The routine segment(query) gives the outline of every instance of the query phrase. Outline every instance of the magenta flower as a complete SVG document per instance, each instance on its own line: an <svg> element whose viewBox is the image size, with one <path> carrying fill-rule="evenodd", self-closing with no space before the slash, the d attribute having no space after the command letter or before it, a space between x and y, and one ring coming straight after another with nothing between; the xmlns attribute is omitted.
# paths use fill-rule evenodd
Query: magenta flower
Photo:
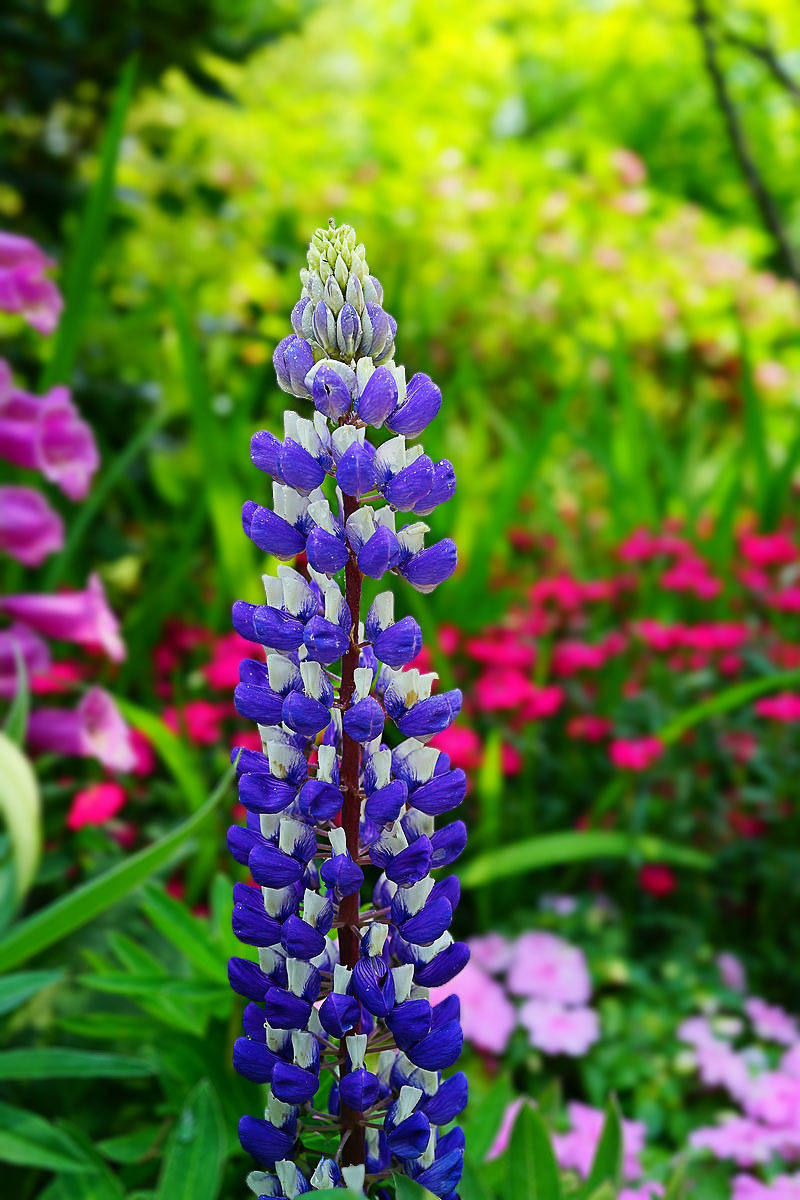
<svg viewBox="0 0 800 1200"><path fill-rule="evenodd" d="M47 708L35 710L30 716L27 742L32 750L55 753L63 755L95 758L110 770L127 771L135 767L136 759L129 729L109 694L99 687L92 687L84 696L75 710Z"/></svg>
<svg viewBox="0 0 800 1200"><path fill-rule="evenodd" d="M26 566L38 566L51 554L61 549L63 542L63 523L60 516L40 493L29 487L15 486L0 487L0 549L11 555Z"/></svg>
<svg viewBox="0 0 800 1200"><path fill-rule="evenodd" d="M765 1183L752 1176L738 1175L734 1178L731 1200L800 1200L800 1172L792 1175L783 1174L772 1179L769 1183Z"/></svg>
<svg viewBox="0 0 800 1200"><path fill-rule="evenodd" d="M513 947L513 957L507 980L509 990L516 995L536 998L563 1004L585 1005L591 997L591 981L584 954L579 948L550 933L533 931L520 935Z"/></svg>
<svg viewBox="0 0 800 1200"><path fill-rule="evenodd" d="M29 678L36 673L47 671L50 666L50 653L47 644L35 633L25 625L14 624L0 631L0 698L7 699L14 695L18 687L17 666L17 654L21 657L26 674Z"/></svg>
<svg viewBox="0 0 800 1200"><path fill-rule="evenodd" d="M614 740L609 747L609 756L613 764L618 768L634 771L645 771L662 755L664 748L663 744L657 737L647 736L639 738Z"/></svg>
<svg viewBox="0 0 800 1200"><path fill-rule="evenodd" d="M19 594L0 598L0 610L13 619L21 621L43 635L73 642L92 650L103 650L113 662L125 659L126 650L121 638L117 619L108 605L102 583L97 575L93 573L85 591L66 591L53 595Z"/></svg>
<svg viewBox="0 0 800 1200"><path fill-rule="evenodd" d="M733 991L744 992L747 984L745 967L739 958L730 952L723 951L715 959L723 986Z"/></svg>
<svg viewBox="0 0 800 1200"><path fill-rule="evenodd" d="M599 1039L599 1023L597 1014L593 1009L586 1007L567 1008L556 1002L538 999L529 999L521 1008L519 1014L520 1023L526 1030L533 1046L548 1054L563 1054L574 1057L581 1057Z"/></svg>
<svg viewBox="0 0 800 1200"><path fill-rule="evenodd" d="M32 241L24 237L0 231L0 310L21 314L42 335L52 333L58 322L63 305L60 294L55 284L44 273L55 264Z"/></svg>
<svg viewBox="0 0 800 1200"><path fill-rule="evenodd" d="M0 390L0 456L20 467L40 471L48 481L54 483L72 500L81 500L86 496L93 476L99 465L99 455L91 428L81 419L67 389L59 385L40 398L18 390Z"/></svg>
<svg viewBox="0 0 800 1200"><path fill-rule="evenodd" d="M751 1167L760 1163L767 1163L780 1148L782 1135L748 1118L736 1115L728 1118L716 1126L705 1126L691 1132L688 1143L694 1148L707 1150L718 1159L731 1161L742 1167Z"/></svg>
<svg viewBox="0 0 800 1200"><path fill-rule="evenodd" d="M755 703L754 710L760 716L780 722L792 723L800 720L800 694L785 692L772 696L763 698Z"/></svg>
<svg viewBox="0 0 800 1200"><path fill-rule="evenodd" d="M101 825L111 819L121 810L125 803L126 795L122 786L114 781L107 780L89 785L75 794L67 816L66 823L69 829L75 831L87 825Z"/></svg>

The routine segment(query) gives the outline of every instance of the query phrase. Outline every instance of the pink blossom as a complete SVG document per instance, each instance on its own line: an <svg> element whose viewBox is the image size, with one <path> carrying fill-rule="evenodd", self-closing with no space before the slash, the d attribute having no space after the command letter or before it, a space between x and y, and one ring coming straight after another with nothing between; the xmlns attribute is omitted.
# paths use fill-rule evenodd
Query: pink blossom
<svg viewBox="0 0 800 1200"><path fill-rule="evenodd" d="M515 670L493 669L486 674L480 677L475 685L475 696L478 707L487 712L502 711L520 708L529 697L534 686L528 678Z"/></svg>
<svg viewBox="0 0 800 1200"><path fill-rule="evenodd" d="M574 740L582 740L593 742L604 740L610 733L613 727L611 720L602 716L590 714L579 714L569 719L566 728L567 735Z"/></svg>
<svg viewBox="0 0 800 1200"><path fill-rule="evenodd" d="M486 1156L486 1161L491 1161L502 1155L508 1148L516 1119L523 1105L527 1104L533 1107L533 1102L525 1097L518 1097L507 1106L504 1112L499 1129Z"/></svg>
<svg viewBox="0 0 800 1200"><path fill-rule="evenodd" d="M124 806L126 798L125 792L121 785L113 781L106 781L92 784L76 793L72 801L66 821L67 827L74 831L88 825L101 825L115 816Z"/></svg>
<svg viewBox="0 0 800 1200"><path fill-rule="evenodd" d="M755 702L754 709L758 715L780 722L792 723L800 720L800 694L785 692L773 696L765 697Z"/></svg>
<svg viewBox="0 0 800 1200"><path fill-rule="evenodd" d="M532 1045L548 1054L563 1054L580 1058L599 1038L599 1023L596 1011L587 1007L564 1007L559 1003L538 999L529 999L519 1011L519 1023L526 1029Z"/></svg>
<svg viewBox="0 0 800 1200"><path fill-rule="evenodd" d="M739 958L728 951L719 953L716 959L716 964L719 970L723 985L733 991L742 992L746 989L746 974L744 966Z"/></svg>
<svg viewBox="0 0 800 1200"><path fill-rule="evenodd" d="M570 676L583 671L597 671L605 664L607 657L606 649L602 643L594 645L579 641L563 641L556 645L552 654L551 667L554 675L561 676Z"/></svg>
<svg viewBox="0 0 800 1200"><path fill-rule="evenodd" d="M795 1079L800 1080L800 1042L798 1042L785 1053L781 1060L780 1069L783 1074L790 1076Z"/></svg>
<svg viewBox="0 0 800 1200"><path fill-rule="evenodd" d="M750 1167L769 1161L780 1145L780 1134L744 1116L730 1116L718 1125L698 1128L690 1134L689 1143L694 1148L708 1150L718 1159L731 1161L742 1167Z"/></svg>
<svg viewBox="0 0 800 1200"><path fill-rule="evenodd" d="M76 709L72 710L43 708L34 710L29 719L27 738L29 746L36 751L96 758L110 770L127 771L135 765L135 757L130 738L130 731L109 694L99 687L92 687L82 698Z"/></svg>
<svg viewBox="0 0 800 1200"><path fill-rule="evenodd" d="M202 699L188 701L182 708L169 707L162 712L162 720L178 736L185 737L199 745L213 745L221 739L221 724L228 714L227 707Z"/></svg>
<svg viewBox="0 0 800 1200"><path fill-rule="evenodd" d="M499 933L490 933L482 936L474 937L469 940L470 956L470 961L490 974L501 974L506 971L513 959L514 949L513 944Z"/></svg>
<svg viewBox="0 0 800 1200"><path fill-rule="evenodd" d="M791 537L783 530L771 534L761 535L750 533L743 534L740 539L740 550L743 557L754 567L763 568L791 564L798 559L798 551Z"/></svg>
<svg viewBox="0 0 800 1200"><path fill-rule="evenodd" d="M561 708L564 698L564 692L560 687L552 685L542 686L531 685L529 692L521 707L520 716L523 721L531 721L546 718L552 716Z"/></svg>
<svg viewBox="0 0 800 1200"><path fill-rule="evenodd" d="M144 777L149 776L155 770L156 762L154 753L151 744L142 732L134 728L131 733L131 741L135 758L135 762L131 769L132 773L137 776Z"/></svg>
<svg viewBox="0 0 800 1200"><path fill-rule="evenodd" d="M468 639L465 644L466 653L474 660L494 669L527 672L532 668L535 658L535 652L532 646L521 641L511 630L488 630L481 636Z"/></svg>
<svg viewBox="0 0 800 1200"><path fill-rule="evenodd" d="M649 863L644 865L639 869L638 876L639 884L643 891L657 897L662 897L670 894L677 888L677 880L670 868L663 864Z"/></svg>
<svg viewBox="0 0 800 1200"><path fill-rule="evenodd" d="M637 634L645 643L658 652L669 653L682 645L683 626L677 625L667 625L655 620L645 618L638 622L635 627Z"/></svg>
<svg viewBox="0 0 800 1200"><path fill-rule="evenodd" d="M61 549L63 542L63 520L41 493L29 487L17 486L2 486L0 490L0 548L26 566L38 566L51 554Z"/></svg>
<svg viewBox="0 0 800 1200"><path fill-rule="evenodd" d="M30 680L31 691L35 696L43 695L60 694L73 690L83 677L84 670L77 662L69 660L61 660L50 664L45 668L35 671Z"/></svg>
<svg viewBox="0 0 800 1200"><path fill-rule="evenodd" d="M91 429L80 417L66 388L58 386L40 398L17 390L0 395L0 456L20 467L40 471L48 481L54 483L72 500L80 500L86 496L93 476L99 464L99 456Z"/></svg>
<svg viewBox="0 0 800 1200"><path fill-rule="evenodd" d="M800 1130L800 1080L776 1071L765 1071L750 1080L744 1100L744 1107L748 1116L774 1128Z"/></svg>
<svg viewBox="0 0 800 1200"><path fill-rule="evenodd" d="M0 609L13 619L19 620L43 635L73 642L93 650L101 649L114 661L124 660L126 652L120 634L117 620L107 603L104 588L98 576L93 573L85 591L66 591L51 595L35 594L22 594L0 597Z"/></svg>
<svg viewBox="0 0 800 1200"><path fill-rule="evenodd" d="M677 562L661 576L660 582L662 587L668 590L690 593L701 599L713 599L720 593L722 586L719 580L712 576L706 563L699 558L687 557Z"/></svg>
<svg viewBox="0 0 800 1200"><path fill-rule="evenodd" d="M656 736L645 736L640 738L618 739L612 741L609 747L609 756L613 764L618 768L634 771L643 771L649 768L663 753L664 745Z"/></svg>
<svg viewBox="0 0 800 1200"><path fill-rule="evenodd" d="M63 304L58 288L44 273L55 265L34 242L22 236L0 231L0 310L21 314L41 334L51 334L58 323Z"/></svg>
<svg viewBox="0 0 800 1200"><path fill-rule="evenodd" d="M789 1046L794 1045L800 1038L795 1018L778 1006L771 1005L760 997L750 997L745 1003L745 1010L752 1023L756 1033L760 1038Z"/></svg>
<svg viewBox="0 0 800 1200"><path fill-rule="evenodd" d="M567 1134L554 1136L553 1141L560 1166L564 1169L577 1171L583 1177L587 1176L595 1153L606 1115L601 1110L573 1101L567 1107L571 1128ZM627 1180L635 1180L642 1175L639 1157L645 1145L646 1128L642 1122L622 1119L623 1145L623 1177Z"/></svg>
<svg viewBox="0 0 800 1200"><path fill-rule="evenodd" d="M768 592L765 598L767 604L776 611L796 613L800 612L800 586L795 585Z"/></svg>
<svg viewBox="0 0 800 1200"><path fill-rule="evenodd" d="M501 770L504 776L509 777L519 774L523 766L523 760L521 755L515 747L505 741L501 746Z"/></svg>
<svg viewBox="0 0 800 1200"><path fill-rule="evenodd" d="M449 756L453 767L460 768L468 772L476 769L480 766L483 755L482 741L474 730L463 724L455 724L430 739L429 744Z"/></svg>
<svg viewBox="0 0 800 1200"><path fill-rule="evenodd" d="M628 186L639 186L645 181L647 174L646 166L642 160L635 152L623 147L612 151L611 156L612 163L619 176L621 182Z"/></svg>
<svg viewBox="0 0 800 1200"><path fill-rule="evenodd" d="M784 1174L774 1178L768 1183L764 1183L752 1176L738 1175L733 1179L733 1188L731 1200L800 1200L800 1174L788 1175Z"/></svg>
<svg viewBox="0 0 800 1200"><path fill-rule="evenodd" d="M624 1188L619 1192L618 1200L654 1200L658 1197L663 1197L665 1194L663 1186L656 1182L646 1182L634 1188Z"/></svg>
<svg viewBox="0 0 800 1200"><path fill-rule="evenodd" d="M714 1043L716 1039L710 1023L707 1018L700 1016L695 1016L687 1019L678 1027L677 1035L680 1040L696 1047L710 1043Z"/></svg>
<svg viewBox="0 0 800 1200"><path fill-rule="evenodd" d="M555 606L567 612L571 612L581 607L583 596L581 584L569 576L560 576L540 579L530 588L529 594L531 600L534 604L541 605L551 600Z"/></svg>
<svg viewBox="0 0 800 1200"><path fill-rule="evenodd" d="M19 685L17 670L17 656L19 656L26 674L30 678L34 673L47 670L50 666L50 653L46 642L24 624L13 624L7 628L0 630L0 698L6 699L15 695Z"/></svg>
<svg viewBox="0 0 800 1200"><path fill-rule="evenodd" d="M626 561L644 561L661 556L676 555L692 555L692 548L688 542L674 534L668 532L656 534L652 534L645 528L640 528L633 533L621 546L618 551L619 557Z"/></svg>
<svg viewBox="0 0 800 1200"><path fill-rule="evenodd" d="M239 664L243 658L248 657L263 661L264 653L261 646L246 640L237 633L233 632L217 639L213 642L211 659L203 669L203 673L210 687L222 690L234 689L239 682Z"/></svg>
<svg viewBox="0 0 800 1200"><path fill-rule="evenodd" d="M509 990L515 995L538 998L563 1004L585 1005L591 997L591 981L584 953L581 949L548 932L532 931L521 935L513 945L513 959L507 978Z"/></svg>
<svg viewBox="0 0 800 1200"><path fill-rule="evenodd" d="M440 987L431 989L431 1003L434 1004L452 994L457 994L461 1002L461 1021L464 1037L478 1049L498 1056L505 1050L516 1023L516 1014L502 987L475 963L470 960L454 980Z"/></svg>
<svg viewBox="0 0 800 1200"><path fill-rule="evenodd" d="M741 1101L750 1086L750 1075L746 1061L726 1042L713 1038L696 1045L694 1057L700 1078L709 1088L723 1087L733 1096Z"/></svg>

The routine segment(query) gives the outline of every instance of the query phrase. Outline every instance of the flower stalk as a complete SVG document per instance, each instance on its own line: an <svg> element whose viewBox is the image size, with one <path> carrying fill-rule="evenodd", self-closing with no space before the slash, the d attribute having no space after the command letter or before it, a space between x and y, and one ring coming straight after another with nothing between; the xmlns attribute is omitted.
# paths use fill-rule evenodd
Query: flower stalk
<svg viewBox="0 0 800 1200"><path fill-rule="evenodd" d="M409 380L393 360L396 323L382 308L383 293L351 228L330 226L312 238L301 298L291 316L295 332L278 345L273 359L282 389L315 405L312 419L287 411L282 442L265 430L253 436L253 463L273 479L273 508L248 501L243 508L243 529L259 548L282 561L275 577L265 576L266 604L234 604L234 628L265 648L265 661L243 660L235 699L237 710L260 726L262 753L238 751L239 797L247 813L247 825L229 830L228 847L262 890L235 884L233 924L238 938L257 949L258 961L235 957L228 966L232 986L249 1000L233 1063L249 1080L270 1085L265 1118L244 1116L239 1139L260 1166L247 1181L259 1197L291 1197L310 1191L348 1187L388 1200L394 1172L406 1173L439 1197L454 1198L463 1156L463 1135L458 1127L441 1134L467 1103L464 1074L442 1079L459 1055L462 1040L457 997L431 1005L430 989L451 980L466 963L469 951L448 932L459 891L457 877L433 878L463 851L467 831L460 820L435 829L435 817L453 811L466 793L465 775L428 744L461 710L460 691L436 692L436 679L409 666L421 650L421 628L411 616L395 620L393 593L382 591L363 612L363 580L398 574L421 592L430 592L456 569L456 549L450 538L426 548L424 516L453 495L456 480L449 461L432 462L419 445L408 445L440 411L440 389L424 374ZM319 1160L303 1144L303 1127L338 1129L338 1145ZM372 445L369 429L394 435ZM368 874L371 892L361 906Z"/></svg>

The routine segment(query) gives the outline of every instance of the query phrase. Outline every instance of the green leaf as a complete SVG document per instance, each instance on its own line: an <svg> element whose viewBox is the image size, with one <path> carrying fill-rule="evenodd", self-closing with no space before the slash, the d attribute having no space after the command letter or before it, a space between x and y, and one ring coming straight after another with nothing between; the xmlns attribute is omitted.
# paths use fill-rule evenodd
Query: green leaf
<svg viewBox="0 0 800 1200"><path fill-rule="evenodd" d="M22 1004L39 991L62 978L62 971L37 971L21 972L0 978L0 1015L10 1012Z"/></svg>
<svg viewBox="0 0 800 1200"><path fill-rule="evenodd" d="M136 1163L146 1155L153 1147L159 1135L162 1126L155 1124L150 1124L126 1134L105 1139L97 1143L97 1149L106 1158L114 1162L124 1164Z"/></svg>
<svg viewBox="0 0 800 1200"><path fill-rule="evenodd" d="M649 835L633 836L620 832L597 830L587 830L548 834L509 844L490 853L478 856L461 870L460 879L463 888L474 888L504 878L574 862L606 858L633 857L649 861L668 863L705 871L712 866L712 859L699 851Z"/></svg>
<svg viewBox="0 0 800 1200"><path fill-rule="evenodd" d="M181 997L188 1003L216 1003L226 1001L230 998L230 989L223 985L183 979L176 979L170 976L138 976L127 972L109 973L101 975L83 975L78 978L78 984L106 994L134 997L139 996L146 997L160 994Z"/></svg>
<svg viewBox="0 0 800 1200"><path fill-rule="evenodd" d="M131 1057L72 1048L48 1047L16 1048L0 1052L0 1080L15 1080L61 1078L130 1078L147 1076L154 1072L154 1067L145 1061Z"/></svg>
<svg viewBox="0 0 800 1200"><path fill-rule="evenodd" d="M41 838L41 803L37 781L29 761L10 737L0 731L0 813L5 819L14 853L15 889L18 900L26 893L33 881L40 856Z"/></svg>
<svg viewBox="0 0 800 1200"><path fill-rule="evenodd" d="M80 1145L68 1134L38 1115L4 1103L0 1103L0 1160L20 1166L28 1166L48 1170L71 1172L93 1172L98 1169Z"/></svg>
<svg viewBox="0 0 800 1200"><path fill-rule="evenodd" d="M54 338L53 352L44 372L41 387L45 390L57 383L68 383L71 379L83 326L91 299L93 273L101 258L112 205L116 166L126 118L133 92L137 69L137 58L134 54L124 65L113 101L110 116L102 140L98 175L91 189L64 276L65 307Z"/></svg>
<svg viewBox="0 0 800 1200"><path fill-rule="evenodd" d="M173 859L179 851L185 851L189 840L217 808L227 793L234 770L231 766L203 806L189 818L152 845L121 861L108 871L67 894L52 904L17 924L0 939L0 972L23 962L56 943L110 908Z"/></svg>
<svg viewBox="0 0 800 1200"><path fill-rule="evenodd" d="M587 1198L592 1196L594 1192L604 1184L608 1184L612 1189L620 1184L623 1158L623 1141L622 1126L618 1106L613 1096L608 1102L606 1109L606 1117L585 1186L584 1193ZM613 1200L613 1190L611 1194Z"/></svg>
<svg viewBox="0 0 800 1200"><path fill-rule="evenodd" d="M560 1200L561 1192L559 1172L549 1133L540 1117L530 1105L524 1103L513 1126L507 1158L506 1188L508 1196L529 1200Z"/></svg>
<svg viewBox="0 0 800 1200"><path fill-rule="evenodd" d="M671 1176L667 1184L664 1200L682 1200L686 1192L686 1162L682 1161L677 1167Z"/></svg>
<svg viewBox="0 0 800 1200"><path fill-rule="evenodd" d="M179 737L158 717L149 711L119 696L115 696L114 700L126 720L143 734L155 749L176 780L192 811L200 809L206 797L206 787L197 765L195 756L187 742Z"/></svg>
<svg viewBox="0 0 800 1200"><path fill-rule="evenodd" d="M393 1182L395 1186L396 1200L434 1200L430 1192L405 1175L395 1174L393 1177Z"/></svg>
<svg viewBox="0 0 800 1200"><path fill-rule="evenodd" d="M192 1092L169 1139L157 1193L159 1200L217 1200L226 1154L226 1138L219 1103L213 1088L208 1080L202 1080Z"/></svg>
<svg viewBox="0 0 800 1200"><path fill-rule="evenodd" d="M458 1188L461 1200L489 1200L489 1196L480 1179L478 1168L469 1158L465 1158L463 1173Z"/></svg>
<svg viewBox="0 0 800 1200"><path fill-rule="evenodd" d="M195 918L184 905L163 891L149 885L146 890L142 908L157 930L164 936L203 974L213 980L220 981L225 978L225 974L222 956L210 941L208 923Z"/></svg>
<svg viewBox="0 0 800 1200"><path fill-rule="evenodd" d="M122 1184L112 1173L108 1172L101 1175L70 1174L60 1175L39 1195L38 1200L120 1200L124 1195Z"/></svg>
<svg viewBox="0 0 800 1200"><path fill-rule="evenodd" d="M764 678L734 685L719 692L708 700L700 703L679 714L658 732L658 736L666 746L675 743L687 732L696 725L710 718L741 707L762 696L772 692L787 690L800 684L800 669L770 675Z"/></svg>
<svg viewBox="0 0 800 1200"><path fill-rule="evenodd" d="M11 638L11 647L15 663L16 687L4 723L4 732L9 739L21 749L24 745L27 729L30 707L30 694L28 676L24 659L17 641Z"/></svg>

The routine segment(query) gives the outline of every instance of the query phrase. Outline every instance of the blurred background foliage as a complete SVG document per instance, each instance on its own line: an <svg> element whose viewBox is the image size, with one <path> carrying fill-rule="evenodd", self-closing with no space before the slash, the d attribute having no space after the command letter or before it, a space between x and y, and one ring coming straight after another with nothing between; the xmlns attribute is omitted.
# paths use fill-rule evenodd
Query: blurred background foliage
<svg viewBox="0 0 800 1200"><path fill-rule="evenodd" d="M171 1196L176 1119L194 1122L214 1151L208 1196L229 1195L242 1160L223 1173L236 1114L249 1104L226 1064L237 1013L216 967L231 950L221 792L202 827L194 820L228 759L219 737L195 745L173 713L207 691L208 643L176 635L174 625L225 634L233 598L259 599L259 560L237 527L241 501L269 496L246 451L255 428L279 429L286 398L276 387L270 356L287 325L310 232L331 216L355 226L399 325L398 360L437 379L446 402L425 449L454 461L460 489L432 523L459 543L457 580L422 602L398 588L398 608L414 606L442 675L471 668L442 654L436 633L448 625L469 636L500 620L544 571L604 579L616 570L618 546L639 526L681 528L698 539L725 587L707 607L664 592L655 573L641 572L638 598L621 615L688 621L748 614L738 588L737 528L748 521L771 533L796 520L800 375L800 295L793 256L800 253L800 9L788 0L704 4L694 0L436 0L242 0L9 3L0 15L0 225L35 238L60 262L72 324L48 350L3 317L4 351L29 386L68 381L100 444L104 467L58 558L44 570L49 584L80 587L96 566L122 618L128 660L101 677L157 749L158 773L129 785L131 820L153 854L122 883L101 875L132 861L123 844L96 827L65 835L64 809L76 782L43 763L46 854L27 908L39 925L12 926L0 940L0 962L54 972L16 986L26 1005L11 1027L11 1044L66 1035L143 1058L105 1064L114 1086L70 1080L56 1104L36 1075L26 1077L26 1108L49 1111L58 1125L28 1129L13 1178L19 1197ZM550 742L538 723L511 732L526 769L512 778L500 760L509 719L467 711L489 750L474 770L464 926L518 932L538 923L537 893L597 882L591 853L565 867L556 849L537 869L491 881L499 844L605 820L616 803L626 832L667 834L692 881L668 911L635 892L636 871L600 874L629 917L631 940L608 950L609 1012L628 976L618 960L657 946L663 963L632 968L637 1023L653 1019L654 995L677 978L701 1005L710 988L686 963L708 963L714 937L735 918L772 985L792 992L786 957L764 934L799 878L787 824L797 740L775 733L748 784L756 806L784 803L768 856L752 840L725 847L712 877L689 844L712 856L726 836L694 819L743 773L721 755L708 782L716 725L652 786L613 774L603 751ZM593 1101L614 1087L654 1129L684 1137L682 1082L653 1096L631 1066L638 1052L611 1039L585 1069ZM726 681L700 673L638 700L624 695L622 672L605 680L627 732L657 732ZM193 851L173 890L130 891L168 861L177 842ZM529 1047L501 1078L505 1100L531 1066ZM768 683L776 664L754 650L743 676ZM475 1142L488 1145L502 1107L486 1103ZM581 634L602 637L622 617L617 609L585 623ZM3 590L23 589L27 573L10 569ZM75 879L103 879L92 895L76 894ZM791 613L776 621L785 642L796 637ZM631 867L664 850L637 844ZM106 1102L123 1093L126 1103L109 1123ZM188 822L176 843L160 842L180 820ZM68 1171L39 1192L46 1168ZM549 1081L537 1059L534 1090Z"/></svg>

